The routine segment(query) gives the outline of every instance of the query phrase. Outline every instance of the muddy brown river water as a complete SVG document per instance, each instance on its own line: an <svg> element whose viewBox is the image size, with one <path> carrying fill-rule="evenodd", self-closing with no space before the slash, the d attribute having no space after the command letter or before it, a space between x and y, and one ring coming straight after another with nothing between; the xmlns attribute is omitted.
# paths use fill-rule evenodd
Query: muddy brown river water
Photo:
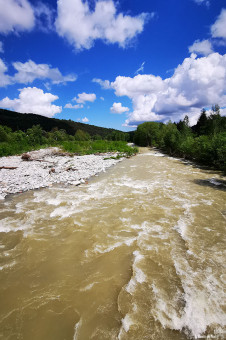
<svg viewBox="0 0 226 340"><path fill-rule="evenodd" d="M143 149L140 155L123 161L103 174L90 180L87 185L62 187L58 186L8 197L5 201L0 203L0 339L7 340L105 340L145 340L225 339L225 267L226 187L225 178L215 172L198 168L191 164L165 156L154 150Z"/></svg>

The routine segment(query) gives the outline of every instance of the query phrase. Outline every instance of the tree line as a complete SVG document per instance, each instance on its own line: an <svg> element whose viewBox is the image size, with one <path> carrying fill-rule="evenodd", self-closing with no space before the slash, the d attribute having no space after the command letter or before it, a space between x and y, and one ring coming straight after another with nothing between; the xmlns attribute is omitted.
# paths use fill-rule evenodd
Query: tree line
<svg viewBox="0 0 226 340"><path fill-rule="evenodd" d="M190 128L188 115L185 118L177 123L173 123L170 121L166 124L155 122L147 122L139 125L134 135L134 142L140 146L153 146L162 150L172 156L182 157L189 160L193 160L199 163L213 167L217 169L222 170L226 173L226 117L220 116L220 108L217 104L212 107L211 113L208 116L205 109L202 110L196 125Z"/></svg>

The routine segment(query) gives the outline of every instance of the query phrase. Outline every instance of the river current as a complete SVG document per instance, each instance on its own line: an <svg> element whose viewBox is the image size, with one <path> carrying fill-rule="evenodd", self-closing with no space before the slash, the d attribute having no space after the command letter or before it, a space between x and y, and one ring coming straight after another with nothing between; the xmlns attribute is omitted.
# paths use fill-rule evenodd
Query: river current
<svg viewBox="0 0 226 340"><path fill-rule="evenodd" d="M7 340L118 340L145 340L225 339L225 275L226 181L219 173L199 168L190 163L165 156L154 150L143 149L139 155L122 161L104 173L91 179L88 184L64 187L58 186L11 196L0 204L0 339Z"/></svg>

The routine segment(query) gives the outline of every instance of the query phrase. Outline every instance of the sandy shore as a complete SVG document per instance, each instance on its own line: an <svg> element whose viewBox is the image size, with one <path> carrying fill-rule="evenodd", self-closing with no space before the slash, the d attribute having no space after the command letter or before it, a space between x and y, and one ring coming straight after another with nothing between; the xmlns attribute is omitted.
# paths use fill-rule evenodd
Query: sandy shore
<svg viewBox="0 0 226 340"><path fill-rule="evenodd" d="M115 159L105 159L117 155L109 154L93 155L77 156L63 155L58 148L50 148L29 152L30 157L29 161L22 160L21 156L12 156L0 158L0 199L4 199L7 195L50 186L56 183L60 183L78 185L87 179L101 172L120 161Z"/></svg>

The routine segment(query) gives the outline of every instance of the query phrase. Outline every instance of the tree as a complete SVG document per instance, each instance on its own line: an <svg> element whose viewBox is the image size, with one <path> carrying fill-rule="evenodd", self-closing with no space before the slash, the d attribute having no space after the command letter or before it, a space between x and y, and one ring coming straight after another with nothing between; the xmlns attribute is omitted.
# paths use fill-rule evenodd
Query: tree
<svg viewBox="0 0 226 340"><path fill-rule="evenodd" d="M43 141L42 139L43 135L43 131L40 125L33 125L32 128L28 129L27 132L28 137L29 141L30 144L35 146L36 145L41 145Z"/></svg>
<svg viewBox="0 0 226 340"><path fill-rule="evenodd" d="M8 141L8 136L7 132L6 132L4 127L0 125L0 142L4 142Z"/></svg>
<svg viewBox="0 0 226 340"><path fill-rule="evenodd" d="M80 141L86 141L90 140L90 135L86 132L82 130L81 131L80 129L76 131L75 136L74 135L75 140Z"/></svg>
<svg viewBox="0 0 226 340"><path fill-rule="evenodd" d="M179 149L181 141L181 135L177 128L175 124L170 121L169 121L167 125L166 126L164 136L164 147L167 152L171 155L176 153Z"/></svg>
<svg viewBox="0 0 226 340"><path fill-rule="evenodd" d="M98 134L97 134L93 136L93 140L102 140L102 137Z"/></svg>
<svg viewBox="0 0 226 340"><path fill-rule="evenodd" d="M221 131L221 123L220 108L218 104L216 104L212 106L212 111L209 118L209 133L213 135L215 135Z"/></svg>
<svg viewBox="0 0 226 340"><path fill-rule="evenodd" d="M160 123L154 122L146 122L138 126L137 130L134 135L134 140L135 144L142 146L157 146L157 145L161 138Z"/></svg>
<svg viewBox="0 0 226 340"><path fill-rule="evenodd" d="M203 108L200 115L196 125L195 127L195 131L196 131L198 135L203 135L208 134L208 119L206 114L206 110Z"/></svg>
<svg viewBox="0 0 226 340"><path fill-rule="evenodd" d="M189 118L187 115L185 116L183 121L180 120L179 123L176 124L178 129L182 135L186 136L191 135L192 132L190 127L189 126Z"/></svg>
<svg viewBox="0 0 226 340"><path fill-rule="evenodd" d="M186 114L183 121L185 126L188 127L189 127L189 118Z"/></svg>
<svg viewBox="0 0 226 340"><path fill-rule="evenodd" d="M220 106L217 104L216 104L212 106L212 112L215 114L220 114Z"/></svg>

